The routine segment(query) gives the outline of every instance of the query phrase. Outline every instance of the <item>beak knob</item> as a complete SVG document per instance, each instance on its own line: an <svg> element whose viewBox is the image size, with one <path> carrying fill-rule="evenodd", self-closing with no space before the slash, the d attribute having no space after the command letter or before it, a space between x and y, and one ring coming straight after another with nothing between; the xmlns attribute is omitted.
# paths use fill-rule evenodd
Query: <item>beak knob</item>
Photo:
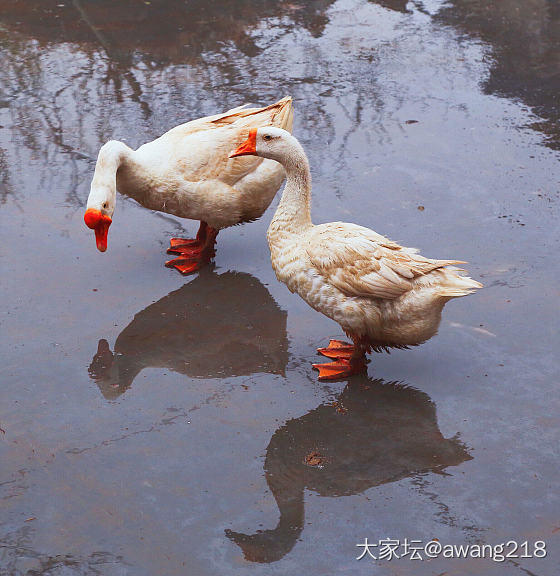
<svg viewBox="0 0 560 576"><path fill-rule="evenodd" d="M85 224L91 229L95 229L99 224L102 218L102 214L100 210L91 208L86 210L84 217Z"/></svg>
<svg viewBox="0 0 560 576"><path fill-rule="evenodd" d="M84 220L87 226L95 231L96 241L96 245L99 251L104 252L107 248L107 240L108 230L112 222L112 219L97 209L90 208L85 211Z"/></svg>

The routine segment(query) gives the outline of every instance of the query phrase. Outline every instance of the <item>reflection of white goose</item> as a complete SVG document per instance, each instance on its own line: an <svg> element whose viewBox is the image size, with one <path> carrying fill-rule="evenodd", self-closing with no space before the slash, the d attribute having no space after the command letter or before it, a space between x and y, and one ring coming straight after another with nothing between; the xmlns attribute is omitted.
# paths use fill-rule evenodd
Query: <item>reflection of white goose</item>
<svg viewBox="0 0 560 576"><path fill-rule="evenodd" d="M180 255L166 264L188 274L213 257L216 237L220 229L257 219L262 215L272 200L284 177L284 171L278 163L260 158L230 160L227 153L245 138L250 129L264 125L275 125L291 131L293 116L292 99L287 97L265 108L236 108L222 114L198 119L176 127L152 142L145 144L134 151L121 142L111 141L104 145L99 152L84 219L88 227L95 231L97 247L101 251L106 251L108 230L114 213L117 189L122 193L133 198L145 207L184 218L200 220L201 224L196 239L173 238L168 252Z"/></svg>
<svg viewBox="0 0 560 576"><path fill-rule="evenodd" d="M192 281L139 312L118 336L112 353L106 340L101 340L89 369L90 374L97 382L104 396L110 400L125 392L142 369L149 367L163 367L193 378L220 378L264 372L283 375L288 359L288 343L286 331L286 312L280 309L266 288L254 277L246 273L228 272L218 275L207 267Z"/></svg>
<svg viewBox="0 0 560 576"><path fill-rule="evenodd" d="M265 470L267 484L278 505L280 518L276 528L247 534L227 530L226 535L242 548L245 559L255 562L273 562L279 560L293 548L304 527L304 491L308 490L325 497L334 497L359 494L373 487L425 472L442 473L445 468L458 465L472 458L464 446L456 437L445 439L438 428L435 405L425 393L398 383L387 383L362 376L348 385L334 403L324 404L297 419L289 420L273 434L266 450Z"/></svg>
<svg viewBox="0 0 560 576"><path fill-rule="evenodd" d="M320 353L336 360L327 364L317 364L320 379L335 379L366 370L365 352L392 347L402 348L419 344L431 338L437 331L445 303L453 298L466 295L481 287L480 283L458 273L458 269L450 266L461 261L429 259L419 255L415 249L404 248L371 230L351 223L337 222L314 225L310 217L311 179L308 160L302 147L296 139L286 131L275 127L266 127L250 130L249 139L229 156L255 155L279 161L286 169L287 181L280 203L267 232L272 264L278 278L314 308L339 323L353 341L353 345L333 340L328 347L319 349Z"/></svg>

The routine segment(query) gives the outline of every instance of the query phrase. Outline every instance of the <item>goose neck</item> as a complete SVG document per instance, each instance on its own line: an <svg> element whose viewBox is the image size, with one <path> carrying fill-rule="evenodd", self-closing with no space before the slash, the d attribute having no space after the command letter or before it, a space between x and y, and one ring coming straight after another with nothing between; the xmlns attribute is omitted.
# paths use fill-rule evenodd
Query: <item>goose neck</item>
<svg viewBox="0 0 560 576"><path fill-rule="evenodd" d="M277 209L274 220L279 220L283 221L283 228L292 231L297 231L302 230L312 225L310 212L311 194L311 176L308 161L304 153L294 154L282 162L286 172L286 183L281 200Z"/></svg>
<svg viewBox="0 0 560 576"><path fill-rule="evenodd" d="M108 142L102 146L99 152L87 204L89 208L95 208L111 215L115 205L117 172L120 167L124 165L133 151L123 143L114 140Z"/></svg>
<svg viewBox="0 0 560 576"><path fill-rule="evenodd" d="M122 142L112 140L102 146L99 152L92 184L101 185L108 184L116 186L116 174L119 167L125 162L132 150Z"/></svg>

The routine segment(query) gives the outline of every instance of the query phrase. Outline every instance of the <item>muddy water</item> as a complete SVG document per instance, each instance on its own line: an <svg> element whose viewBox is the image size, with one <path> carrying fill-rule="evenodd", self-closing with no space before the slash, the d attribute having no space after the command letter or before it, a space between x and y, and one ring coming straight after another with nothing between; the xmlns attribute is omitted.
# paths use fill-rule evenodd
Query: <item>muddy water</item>
<svg viewBox="0 0 560 576"><path fill-rule="evenodd" d="M448 1L179 2L3 0L0 15L0 229L1 235L0 572L12 575L347 574L555 574L560 561L558 457L558 375L559 58L560 15L556 1ZM419 349L374 356L367 376L323 386L309 367L318 346L341 331L275 282L264 235L274 206L258 222L220 233L215 267L187 279L163 266L169 236L195 233L197 224L152 213L120 197L105 254L99 253L82 217L98 146L111 137L137 147L180 122L246 102L265 104L286 94L295 97L295 132L307 149L314 178L313 214L316 222L344 219L364 224L431 257L464 259L485 290L447 305L439 335ZM547 541L547 558L396 560L355 560L365 539L436 539L449 544Z"/></svg>

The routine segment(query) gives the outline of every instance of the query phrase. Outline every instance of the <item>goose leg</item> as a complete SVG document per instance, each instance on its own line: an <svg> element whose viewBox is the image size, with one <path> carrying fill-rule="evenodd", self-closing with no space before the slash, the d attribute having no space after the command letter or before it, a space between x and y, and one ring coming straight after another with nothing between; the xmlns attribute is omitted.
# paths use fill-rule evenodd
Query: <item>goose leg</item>
<svg viewBox="0 0 560 576"><path fill-rule="evenodd" d="M218 230L214 229L204 222L202 222L197 236L197 240L190 241L195 244L176 245L175 247L168 249L168 253L173 253L180 254L180 256L165 263L166 267L176 268L183 275L192 273L198 270L215 256L215 246ZM172 247L173 245L173 240L182 240L180 239L172 239Z"/></svg>
<svg viewBox="0 0 560 576"><path fill-rule="evenodd" d="M201 251L204 245L207 235L209 227L210 228L206 222L201 221L201 222L195 239L177 238L170 238L170 246L167 250L167 253L172 254L195 254Z"/></svg>
<svg viewBox="0 0 560 576"><path fill-rule="evenodd" d="M344 378L367 371L366 348L355 341L353 344L337 340L330 340L328 348L319 348L318 352L325 356L335 359L334 361L322 364L312 364L313 368L319 371L318 379L321 381L328 380L336 380Z"/></svg>

